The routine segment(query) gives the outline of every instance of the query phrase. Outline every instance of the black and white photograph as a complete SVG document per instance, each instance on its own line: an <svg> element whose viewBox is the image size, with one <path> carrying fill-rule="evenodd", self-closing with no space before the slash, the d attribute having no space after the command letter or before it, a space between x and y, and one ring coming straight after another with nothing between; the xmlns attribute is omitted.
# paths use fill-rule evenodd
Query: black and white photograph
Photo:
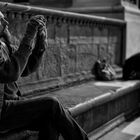
<svg viewBox="0 0 140 140"><path fill-rule="evenodd" d="M140 140L140 0L0 0L0 140Z"/></svg>

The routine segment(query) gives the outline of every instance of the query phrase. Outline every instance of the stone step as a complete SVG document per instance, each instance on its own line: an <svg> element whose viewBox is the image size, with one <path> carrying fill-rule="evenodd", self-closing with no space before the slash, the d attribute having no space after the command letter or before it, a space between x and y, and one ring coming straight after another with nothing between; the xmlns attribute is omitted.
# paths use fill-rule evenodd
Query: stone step
<svg viewBox="0 0 140 140"><path fill-rule="evenodd" d="M139 107L139 98L140 82L138 81L128 81L124 82L120 81L113 81L109 82L91 82L87 84L87 83L83 85L72 87L68 89L61 90L50 94L51 95L42 95L45 96L54 96L58 98L66 107L68 107L72 115L85 131L89 134L90 139L92 135L92 138L96 139L100 137L113 128L122 123L125 121L126 117L133 114L133 112L136 112ZM20 140L24 139L29 140L37 140L38 132L33 132L26 130L18 130L18 131L5 134L6 135L0 136L0 140ZM99 90L102 90L102 93L99 92ZM93 93L96 91L98 94ZM72 105L67 104L70 102ZM97 91L97 87L99 88Z"/></svg>

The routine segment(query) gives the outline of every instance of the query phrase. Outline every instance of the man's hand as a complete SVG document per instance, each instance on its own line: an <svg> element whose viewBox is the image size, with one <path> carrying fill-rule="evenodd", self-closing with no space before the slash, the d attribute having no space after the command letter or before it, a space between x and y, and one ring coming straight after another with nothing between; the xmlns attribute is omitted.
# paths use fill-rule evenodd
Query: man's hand
<svg viewBox="0 0 140 140"><path fill-rule="evenodd" d="M43 27L38 29L36 40L35 50L39 52L37 53L44 52L46 48L48 45L48 40L47 36L48 38L47 34L47 30L46 26Z"/></svg>
<svg viewBox="0 0 140 140"><path fill-rule="evenodd" d="M30 22L32 24L38 27L38 28L42 28L42 27L46 26L46 20L44 16L42 15L38 15L31 17Z"/></svg>
<svg viewBox="0 0 140 140"><path fill-rule="evenodd" d="M46 22L46 21L43 15L39 15L31 17L27 25L27 30L38 30L38 28L41 28L45 26Z"/></svg>
<svg viewBox="0 0 140 140"><path fill-rule="evenodd" d="M45 27L46 23L46 21L43 15L38 15L31 17L27 25L26 33L25 34L23 39L23 43L25 43L31 47L33 50L32 46L33 47L32 43L33 43L34 38L35 39L36 34L38 31L40 29L44 27Z"/></svg>
<svg viewBox="0 0 140 140"><path fill-rule="evenodd" d="M45 41L47 38L48 37L47 32L47 28L45 26L41 28L40 27L37 34L37 38L43 41Z"/></svg>

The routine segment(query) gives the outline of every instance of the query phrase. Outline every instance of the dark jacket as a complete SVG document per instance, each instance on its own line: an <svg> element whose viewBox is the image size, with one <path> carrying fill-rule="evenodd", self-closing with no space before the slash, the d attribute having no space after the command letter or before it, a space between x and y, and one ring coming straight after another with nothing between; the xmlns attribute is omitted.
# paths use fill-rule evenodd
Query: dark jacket
<svg viewBox="0 0 140 140"><path fill-rule="evenodd" d="M1 90L1 92L4 92L4 100L13 99L17 99L21 94L19 90L18 86L16 82L20 76L26 76L34 72L38 67L40 63L42 57L45 50L45 45L47 44L41 40L37 39L36 42L35 47L32 51L32 47L26 43L22 41L18 49L18 50L13 53L10 53L10 50L7 48L10 48L10 46L6 46L0 47L0 84L3 84L4 86L4 91ZM1 103L2 101L0 99L0 107L1 107ZM1 108L0 109L1 111Z"/></svg>
<svg viewBox="0 0 140 140"><path fill-rule="evenodd" d="M126 80L140 79L140 53L139 53L132 55L132 56L125 60L125 62L123 66L123 79Z"/></svg>

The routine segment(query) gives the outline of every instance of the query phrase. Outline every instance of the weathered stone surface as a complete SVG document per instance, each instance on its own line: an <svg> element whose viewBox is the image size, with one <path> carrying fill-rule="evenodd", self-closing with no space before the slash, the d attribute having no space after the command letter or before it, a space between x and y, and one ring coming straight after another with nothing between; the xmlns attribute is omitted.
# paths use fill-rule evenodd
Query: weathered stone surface
<svg viewBox="0 0 140 140"><path fill-rule="evenodd" d="M106 57L111 64L115 63L120 64L122 60L117 58L119 53L121 57L121 40L122 42L121 35L121 26L114 25L112 21L112 26L108 21L96 20L96 22L87 17L85 18L83 15L83 20L80 16L74 18L69 13L67 17L63 15L54 15L50 13L45 15L48 21L47 25L48 29L48 45L42 61L38 70L29 76L24 78L19 78L18 82L23 92L23 94L31 91L30 86L32 89L32 91L39 89L39 90L47 88L53 86L57 86L71 82L75 81L79 79L83 79L90 76L89 74L95 62L98 58L102 58ZM21 40L26 29L26 24L29 19L31 15L30 13L23 14L15 10L13 11L4 12L10 24L9 28L13 36L12 39L12 44L18 48ZM36 11L32 11L32 14Z"/></svg>

